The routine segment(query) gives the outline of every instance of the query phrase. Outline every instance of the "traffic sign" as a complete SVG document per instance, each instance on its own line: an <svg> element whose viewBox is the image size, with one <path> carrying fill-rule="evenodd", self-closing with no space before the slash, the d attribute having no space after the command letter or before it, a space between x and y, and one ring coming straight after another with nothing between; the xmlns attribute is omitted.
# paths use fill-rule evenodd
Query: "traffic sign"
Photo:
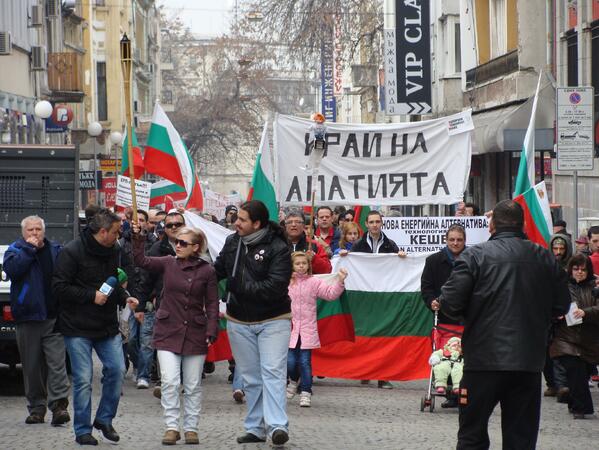
<svg viewBox="0 0 599 450"><path fill-rule="evenodd" d="M558 87L556 98L557 136L557 164L558 170L593 170L594 143L593 138L593 107L594 91L593 87Z"/></svg>

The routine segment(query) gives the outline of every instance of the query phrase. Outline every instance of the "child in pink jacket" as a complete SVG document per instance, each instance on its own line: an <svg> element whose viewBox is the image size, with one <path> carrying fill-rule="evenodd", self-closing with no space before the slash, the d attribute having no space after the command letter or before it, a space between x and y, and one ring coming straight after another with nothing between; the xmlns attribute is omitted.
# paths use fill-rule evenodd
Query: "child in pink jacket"
<svg viewBox="0 0 599 450"><path fill-rule="evenodd" d="M293 252L291 256L293 272L289 288L289 295L291 299L292 321L292 329L290 339L288 357L288 374L290 381L287 390L287 398L292 399L296 392L300 378L300 407L311 407L312 379L311 356L312 349L320 347L317 325L317 298L328 300L333 300L339 297L345 288L343 282L347 275L347 271L342 268L337 275L337 281L332 285L323 280L312 276L310 262L305 252Z"/></svg>

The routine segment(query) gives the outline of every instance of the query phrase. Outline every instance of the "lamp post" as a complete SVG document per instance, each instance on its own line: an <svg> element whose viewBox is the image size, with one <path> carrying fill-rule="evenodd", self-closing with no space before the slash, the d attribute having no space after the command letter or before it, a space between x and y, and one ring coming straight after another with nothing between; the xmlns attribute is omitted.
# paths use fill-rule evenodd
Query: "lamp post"
<svg viewBox="0 0 599 450"><path fill-rule="evenodd" d="M118 155L118 146L122 141L122 133L118 131L112 131L110 134L110 141L113 146L115 146L115 177L118 177L119 170Z"/></svg>
<svg viewBox="0 0 599 450"><path fill-rule="evenodd" d="M97 159L96 142L96 138L103 132L102 125L98 122L89 122L87 129L88 134L93 138L93 166L94 174L95 188L96 204L100 205L99 204L99 195L97 173Z"/></svg>
<svg viewBox="0 0 599 450"><path fill-rule="evenodd" d="M132 55L131 42L125 33L120 41L121 63L123 76L126 117L127 149L130 182L132 205L132 217L134 222L137 222L137 205L135 187L135 181L134 164L132 144L132 122L131 87L132 61Z"/></svg>
<svg viewBox="0 0 599 450"><path fill-rule="evenodd" d="M51 103L47 100L43 100L36 103L34 108L34 112L35 116L44 121L52 115L53 111L53 107ZM42 130L43 132L41 133L40 138L41 143L45 143L46 141L45 124Z"/></svg>

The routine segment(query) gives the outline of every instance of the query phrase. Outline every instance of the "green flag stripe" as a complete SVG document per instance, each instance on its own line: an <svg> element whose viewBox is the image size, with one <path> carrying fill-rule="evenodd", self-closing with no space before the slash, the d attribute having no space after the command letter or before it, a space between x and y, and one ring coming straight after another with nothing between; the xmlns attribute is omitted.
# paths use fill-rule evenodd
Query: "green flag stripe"
<svg viewBox="0 0 599 450"><path fill-rule="evenodd" d="M175 153L170 140L167 129L165 127L155 123L152 123L147 140L146 145L153 148L170 155L176 157Z"/></svg>
<svg viewBox="0 0 599 450"><path fill-rule="evenodd" d="M333 301L327 301L320 299L317 300L317 316L318 320L335 315L342 314L347 314L351 312L347 303L347 298L343 296L342 297Z"/></svg>
<svg viewBox="0 0 599 450"><path fill-rule="evenodd" d="M169 185L161 188L156 188L158 189L153 188L151 191L151 197L158 197L175 193L180 193L185 192L185 188L178 185L172 184Z"/></svg>
<svg viewBox="0 0 599 450"><path fill-rule="evenodd" d="M414 336L430 336L433 316L425 306L419 292L402 293L347 291L342 295L347 297L347 303L354 321L356 336L381 337Z"/></svg>

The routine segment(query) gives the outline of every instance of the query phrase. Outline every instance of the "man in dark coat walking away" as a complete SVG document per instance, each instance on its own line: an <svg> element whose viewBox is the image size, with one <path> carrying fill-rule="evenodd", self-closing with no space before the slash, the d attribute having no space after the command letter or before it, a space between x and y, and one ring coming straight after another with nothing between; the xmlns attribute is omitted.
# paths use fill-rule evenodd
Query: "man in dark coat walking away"
<svg viewBox="0 0 599 450"><path fill-rule="evenodd" d="M119 248L116 244L120 227L120 218L108 209L102 208L93 217L88 226L79 237L66 245L57 260L52 285L54 296L59 299L59 328L65 338L65 344L72 367L74 426L77 444L86 445L97 445L97 440L92 436L91 409L91 394L93 370L92 349L96 352L103 365L102 376L102 395L92 426L101 430L105 438L116 442L120 438L111 423L118 409L125 366L117 313L117 307L127 302L133 310L138 303L137 299L128 296L127 292L116 282L111 290L107 286L111 277L118 278Z"/></svg>
<svg viewBox="0 0 599 450"><path fill-rule="evenodd" d="M21 221L22 237L9 246L4 256L3 268L11 282L10 295L12 313L16 322L16 331L17 343L21 357L26 398L28 402L29 416L25 419L27 424L43 423L47 407L53 412L51 424L55 426L66 423L71 420L67 410L70 385L65 368L65 350L63 337L56 329L57 301L51 290L52 276L56 259L61 249L59 244L48 241L45 237L45 221L39 216L28 216Z"/></svg>
<svg viewBox="0 0 599 450"><path fill-rule="evenodd" d="M460 413L457 449L489 449L488 421L497 403L501 403L503 449L535 449L538 434L541 396L541 374L544 364L548 332L552 318L565 314L568 310L570 301L566 275L549 251L525 239L523 232L524 216L521 206L511 200L504 200L495 206L490 224L491 240L466 249L457 260L452 274L443 288L439 300L441 311L447 316L454 319L464 318L465 329L462 342L465 365L460 387L459 401Z"/></svg>

